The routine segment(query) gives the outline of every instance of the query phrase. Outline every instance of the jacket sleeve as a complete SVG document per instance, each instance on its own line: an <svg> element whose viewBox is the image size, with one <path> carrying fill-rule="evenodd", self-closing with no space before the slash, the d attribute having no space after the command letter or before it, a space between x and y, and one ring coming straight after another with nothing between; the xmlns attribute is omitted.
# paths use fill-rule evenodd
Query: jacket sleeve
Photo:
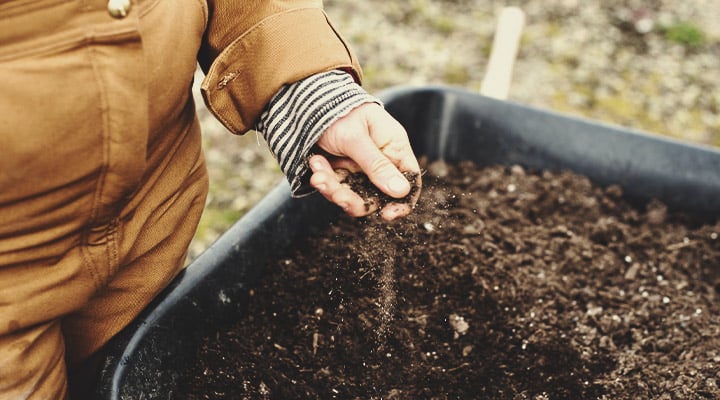
<svg viewBox="0 0 720 400"><path fill-rule="evenodd" d="M366 103L375 103L382 106L381 102L361 88L348 73L334 70L317 74L281 88L264 109L259 118L255 129L262 134L290 184L292 197L301 197L315 192L310 183L311 171L307 162L308 157L315 151L315 145L321 136L333 123L346 115L359 106Z"/></svg>
<svg viewBox="0 0 720 400"><path fill-rule="evenodd" d="M208 0L208 23L198 59L206 75L200 90L208 108L232 133L241 134L252 129L264 107L283 86L300 80L317 73L338 69L350 72L358 83L362 80L362 73L355 57L340 35L331 24L322 8L322 0L245 0Z"/></svg>

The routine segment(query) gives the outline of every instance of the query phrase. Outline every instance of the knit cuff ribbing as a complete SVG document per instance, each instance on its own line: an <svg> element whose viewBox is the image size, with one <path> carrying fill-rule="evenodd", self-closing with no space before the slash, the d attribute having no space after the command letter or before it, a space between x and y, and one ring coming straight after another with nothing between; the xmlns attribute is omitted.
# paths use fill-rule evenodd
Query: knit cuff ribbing
<svg viewBox="0 0 720 400"><path fill-rule="evenodd" d="M340 71L331 71L311 76L298 82L283 86L266 106L259 118L256 128L265 139L289 182L293 197L301 197L314 192L309 183L311 173L307 161L313 147L328 127L360 105L371 102L381 104L379 100L369 94L356 83L350 74Z"/></svg>

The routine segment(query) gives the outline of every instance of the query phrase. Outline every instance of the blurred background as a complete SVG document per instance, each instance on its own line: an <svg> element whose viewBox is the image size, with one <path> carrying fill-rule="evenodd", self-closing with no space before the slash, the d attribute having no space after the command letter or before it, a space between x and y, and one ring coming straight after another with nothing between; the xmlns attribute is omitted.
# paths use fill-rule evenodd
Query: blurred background
<svg viewBox="0 0 720 400"><path fill-rule="evenodd" d="M324 0L327 14L354 49L363 66L365 87L371 94L396 85L451 85L478 92L484 75L500 10L505 6L518 6L526 13L526 21L514 70L509 100L516 102L712 146L720 146L720 0L537 0L515 1L465 0ZM211 184L207 207L190 250L191 260L255 204L283 178L263 139L253 131L241 137L230 134L208 113L196 92L197 106L202 125ZM196 91L203 76L199 72L196 78Z"/></svg>

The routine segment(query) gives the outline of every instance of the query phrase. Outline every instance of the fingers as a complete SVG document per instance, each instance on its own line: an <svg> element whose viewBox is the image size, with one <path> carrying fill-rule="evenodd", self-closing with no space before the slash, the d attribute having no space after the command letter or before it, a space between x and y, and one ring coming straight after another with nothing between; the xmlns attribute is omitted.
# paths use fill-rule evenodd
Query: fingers
<svg viewBox="0 0 720 400"><path fill-rule="evenodd" d="M326 156L327 160L331 166L333 170L339 170L339 169L348 171L354 173L362 172L361 167L357 163L352 160L348 158L342 158L336 157Z"/></svg>
<svg viewBox="0 0 720 400"><path fill-rule="evenodd" d="M366 216L378 210L378 205L375 203L369 203L352 190L345 184L341 183L343 180L351 171L344 169L333 169L333 165L323 156L319 155L314 155L309 160L309 164L313 173L309 183L324 197L339 206L349 215L356 217ZM416 203L417 197L410 204L406 203L390 203L384 206L380 213L382 218L389 221L406 216L412 211L412 204Z"/></svg>
<svg viewBox="0 0 720 400"><path fill-rule="evenodd" d="M412 212L412 208L410 204L402 203L390 203L384 207L381 211L381 217L386 220L391 221L398 218L404 217Z"/></svg>
<svg viewBox="0 0 720 400"><path fill-rule="evenodd" d="M314 155L309 160L309 164L313 174L310 179L310 183L324 198L340 207L349 215L355 217L359 217L367 215L377 210L377 205L372 203L368 203L346 185L342 184L343 172L336 172L325 157L320 155ZM337 171L345 171L345 174L350 173L346 170L340 169Z"/></svg>
<svg viewBox="0 0 720 400"><path fill-rule="evenodd" d="M420 168L410 145L405 129L379 105L369 103L356 108L347 115L334 123L319 139L318 146L334 157L329 161L324 156L316 155L309 160L313 175L310 182L325 198L343 208L351 216L364 216L378 209L376 204L368 204L346 185L341 184L341 178L335 175L334 170L342 168L355 172L363 171L373 184L386 194L395 198L406 197L413 187L402 172L417 172L416 185L421 186ZM419 189L409 203L388 203L381 211L381 215L384 219L391 220L402 217L410 213L419 196Z"/></svg>
<svg viewBox="0 0 720 400"><path fill-rule="evenodd" d="M419 167L411 148L404 128L382 108L376 104L366 104L357 108L345 117L333 124L321 138L318 145L332 154L353 160L378 188L391 197L400 198L408 194L411 188L401 171L414 171L419 172Z"/></svg>
<svg viewBox="0 0 720 400"><path fill-rule="evenodd" d="M402 125L383 109L378 106L374 108L368 121L369 134L383 154L387 157L402 171L420 172L419 165L410 145L407 133Z"/></svg>
<svg viewBox="0 0 720 400"><path fill-rule="evenodd" d="M347 155L357 163L379 189L391 196L397 198L403 197L409 193L411 186L401 172L419 170L417 163L413 154L404 128L388 114L378 107L367 114L367 132L351 146L347 150Z"/></svg>
<svg viewBox="0 0 720 400"><path fill-rule="evenodd" d="M400 198L408 194L411 188L408 181L394 164L377 146L369 137L357 139L354 145L347 149L347 156L354 160L376 186L385 193L396 198Z"/></svg>

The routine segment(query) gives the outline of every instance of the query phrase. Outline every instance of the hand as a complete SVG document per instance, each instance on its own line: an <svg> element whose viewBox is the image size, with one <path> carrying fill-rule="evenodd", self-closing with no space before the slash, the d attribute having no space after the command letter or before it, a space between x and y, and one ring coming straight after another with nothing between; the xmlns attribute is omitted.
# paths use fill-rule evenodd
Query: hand
<svg viewBox="0 0 720 400"><path fill-rule="evenodd" d="M347 185L341 183L342 175L335 172L336 168L355 172L363 171L373 184L389 196L396 198L402 198L410 192L411 186L401 172L417 172L417 186L421 186L420 168L412 150L406 132L402 126L380 106L374 103L366 103L352 110L349 114L332 124L316 144L330 156L313 155L308 162L313 173L309 183L322 194L325 198L341 207L347 214L357 217L367 215L377 210L377 205L367 210L364 200ZM398 203L388 203L381 211L382 217L387 220L403 217L411 212L420 194L419 189L410 204Z"/></svg>

